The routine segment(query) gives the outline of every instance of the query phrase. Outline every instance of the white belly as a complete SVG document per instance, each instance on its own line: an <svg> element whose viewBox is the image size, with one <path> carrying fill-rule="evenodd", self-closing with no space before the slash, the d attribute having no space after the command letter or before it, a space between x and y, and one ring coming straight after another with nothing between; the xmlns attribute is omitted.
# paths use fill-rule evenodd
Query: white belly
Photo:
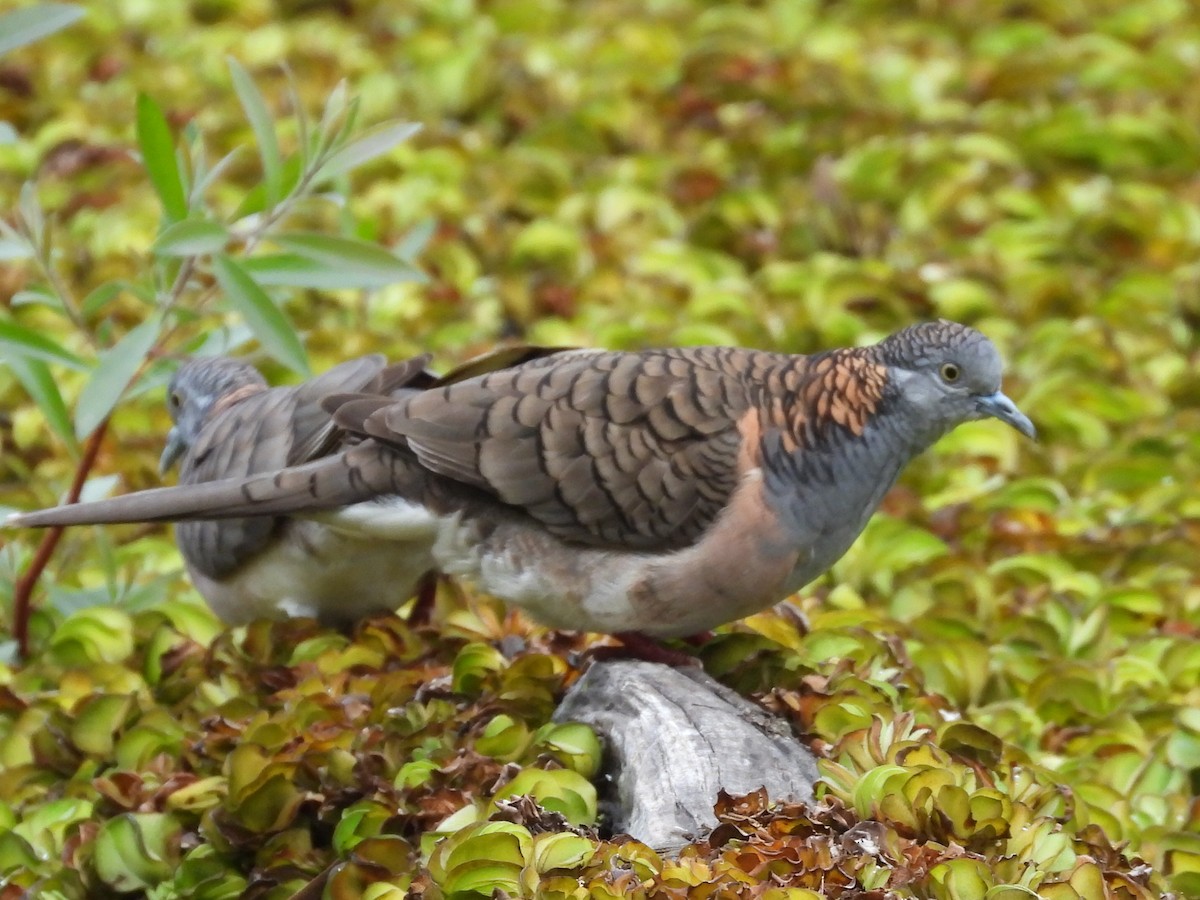
<svg viewBox="0 0 1200 900"><path fill-rule="evenodd" d="M755 585L766 558L749 553L715 554L711 547L698 546L667 554L607 550L564 543L524 515L495 507L476 517L459 512L438 516L419 505L393 497L291 522L283 540L239 570L236 576L219 583L192 575L199 589L222 620L236 624L262 617L312 616L327 622L350 622L376 611L394 609L411 597L421 577L430 570L461 578L487 593L524 610L531 618L554 628L611 633L634 631L660 637L692 634L761 609L782 598L783 579Z"/></svg>
<svg viewBox="0 0 1200 900"><path fill-rule="evenodd" d="M383 541L338 530L334 525L313 521L293 520L271 547L240 568L235 575L218 582L188 568L194 584L217 615L225 622L238 625L259 618L314 617L326 623L348 623L378 611L393 610L412 596L421 577L433 567L429 541Z"/></svg>

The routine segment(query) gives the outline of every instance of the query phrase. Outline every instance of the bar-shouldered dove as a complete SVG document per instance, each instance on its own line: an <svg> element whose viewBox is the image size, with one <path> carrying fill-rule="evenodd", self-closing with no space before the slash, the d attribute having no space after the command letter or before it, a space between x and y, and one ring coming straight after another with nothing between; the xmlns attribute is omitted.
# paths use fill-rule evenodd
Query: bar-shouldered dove
<svg viewBox="0 0 1200 900"><path fill-rule="evenodd" d="M538 347L509 347L481 356L440 377L423 368L429 357L414 358L389 367L381 354L353 359L295 387L268 387L260 372L247 362L225 357L199 357L185 360L174 374L167 390L167 405L173 422L159 464L164 473L178 461L182 486L279 470L337 453L362 440L336 425L320 403L333 392L362 391L385 397L398 389L426 389L553 351ZM346 624L373 612L395 609L412 594L405 567L398 582L387 578L394 557L375 541L358 539L304 518L259 516L235 519L179 521L175 538L192 582L214 611L227 622L242 622L261 617L310 615L332 624ZM139 493L120 498L119 517L95 522L140 521ZM83 504L70 508L80 513L93 507Z"/></svg>
<svg viewBox="0 0 1200 900"><path fill-rule="evenodd" d="M847 550L906 463L960 423L994 416L1033 438L1034 426L1001 391L1002 361L994 345L975 329L942 320L909 327L874 345L802 356L735 348L705 347L624 352L568 349L438 387L333 392L323 402L346 445L336 452L260 474L142 492L118 498L18 515L11 522L24 527L82 523L289 516L320 523L331 542L374 542L379 552L355 558L349 573L326 561L340 549L318 548L307 558L257 559L265 585L274 566L308 566L313 580L351 606L366 582L387 580L407 587L428 569L463 577L552 627L654 637L686 636L752 614L782 599L825 571Z"/></svg>
<svg viewBox="0 0 1200 900"><path fill-rule="evenodd" d="M159 465L163 472L179 461L181 486L270 472L323 458L359 441L337 426L320 404L323 397L337 391L366 391L385 396L401 386L417 388L433 383L421 357L389 367L379 354L351 360L295 387L268 387L260 373L247 362L223 357L198 357L182 363L168 386L167 403L174 423ZM376 542L359 540L307 519L281 516L178 522L175 537L192 582L219 617L239 623L260 617L309 615L333 622L346 622L383 609L393 609L406 599L405 587L385 589L395 559ZM135 506L129 513L136 520L139 493L122 498ZM337 591L337 603L326 602Z"/></svg>

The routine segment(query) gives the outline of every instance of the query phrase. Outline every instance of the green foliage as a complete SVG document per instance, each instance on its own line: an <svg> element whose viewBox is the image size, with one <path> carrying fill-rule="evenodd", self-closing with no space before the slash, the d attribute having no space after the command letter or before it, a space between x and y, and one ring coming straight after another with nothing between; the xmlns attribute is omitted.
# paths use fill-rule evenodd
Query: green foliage
<svg viewBox="0 0 1200 900"><path fill-rule="evenodd" d="M1195 548L1200 541L1200 387L1196 330L1200 315L1200 142L1195 121L1200 15L1180 0L1077 4L875 3L521 0L331 4L201 1L188 4L96 4L56 35L80 10L40 3L3 14L0 150L0 506L48 506L69 486L85 435L114 416L85 496L152 486L166 420L157 395L172 353L258 348L273 379L378 349L395 358L429 348L448 364L513 335L540 342L621 346L724 341L798 351L869 340L915 319L945 314L988 331L1011 361L1009 390L1040 426L1037 448L986 422L959 430L913 466L853 552L791 605L725 630L702 654L709 670L788 717L826 756L820 806L768 810L761 798L722 801L717 834L671 858L590 834L597 746L585 730L547 724L578 642L541 632L473 597L476 611L442 610L437 637L384 618L343 637L298 622L227 632L196 606L165 532L114 527L67 534L43 581L30 664L0 671L0 866L10 886L66 896L145 888L155 896L286 896L328 867L329 896L451 895L678 896L691 890L776 898L870 895L966 898L1200 896L1200 605ZM35 541L18 533L0 551L0 598L30 562ZM513 784L540 796L545 810L504 793Z"/></svg>
<svg viewBox="0 0 1200 900"><path fill-rule="evenodd" d="M11 803L0 856L14 882L28 888L62 876L77 892L171 887L178 892L200 879L225 889L237 882L237 861L249 854L268 884L286 885L340 857L356 864L384 853L396 873L412 868L420 835L430 835L453 810L491 812L510 807L530 815L562 809L561 825L595 821L595 791L587 780L599 767L599 745L583 726L546 723L568 671L559 658L532 650L502 662L469 696L433 688L451 672L455 642L412 632L395 616L362 624L352 638L327 633L306 622L251 625L239 638L224 631L213 641L214 622L184 607L128 615L100 607L69 616L51 637L51 650L29 667L3 670L4 728L0 748ZM537 841L539 857L564 864L585 855L579 844L546 846ZM505 728L521 730L526 737L517 748L494 741ZM55 784L68 788L71 800L51 800ZM66 848L71 853L68 878L59 862ZM524 800L533 796L547 811Z"/></svg>
<svg viewBox="0 0 1200 900"><path fill-rule="evenodd" d="M75 5L61 3L44 3L0 14L0 57L10 51L39 39L68 26L83 16L83 10ZM8 122L0 120L0 145L16 142L17 134ZM6 258L4 252L0 249L0 259Z"/></svg>
<svg viewBox="0 0 1200 900"><path fill-rule="evenodd" d="M176 329L203 335L204 317L217 294L270 356L302 375L310 371L302 341L272 292L280 287L379 286L422 278L411 263L378 246L353 237L284 229L303 203L320 198L325 204L345 201L328 187L329 179L392 149L416 130L408 123L391 124L359 140L354 133L358 105L341 86L328 97L318 126L313 129L293 92L292 101L301 142L292 156L283 157L264 98L240 63L229 61L232 79L259 151L263 181L242 196L233 214L208 199L222 188L221 178L236 149L210 168L199 129L189 126L180 150L163 108L144 92L136 99L135 136L142 164L162 208L157 237L145 248L147 274L133 280L112 280L95 285L81 304L61 274L52 231L32 183L22 187L15 227L0 221L0 233L11 257L32 257L44 278L36 299L65 319L55 331L67 327L86 348L82 357L15 321L1 322L4 346L17 360L14 371L48 420L62 432L66 405L46 362L56 363L85 371L87 379L75 400L74 437L81 440L100 426L126 392L162 382L164 374L151 360L173 350L172 336ZM140 324L114 332L107 307L122 294L130 294L143 304ZM285 252L255 255L254 250L266 240ZM239 340L226 338L220 347L236 345ZM198 349L194 339L186 349Z"/></svg>

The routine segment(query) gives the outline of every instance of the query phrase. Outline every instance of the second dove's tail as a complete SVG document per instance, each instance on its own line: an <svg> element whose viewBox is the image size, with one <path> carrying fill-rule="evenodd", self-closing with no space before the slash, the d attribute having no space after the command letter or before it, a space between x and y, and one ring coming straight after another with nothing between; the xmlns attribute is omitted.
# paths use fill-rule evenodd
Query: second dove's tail
<svg viewBox="0 0 1200 900"><path fill-rule="evenodd" d="M98 501L68 505L13 515L4 524L15 527L44 527L101 524L223 519L298 514L328 510L400 491L406 482L411 483L415 473L412 460L402 453L369 442L334 456L277 471L230 479L152 489Z"/></svg>

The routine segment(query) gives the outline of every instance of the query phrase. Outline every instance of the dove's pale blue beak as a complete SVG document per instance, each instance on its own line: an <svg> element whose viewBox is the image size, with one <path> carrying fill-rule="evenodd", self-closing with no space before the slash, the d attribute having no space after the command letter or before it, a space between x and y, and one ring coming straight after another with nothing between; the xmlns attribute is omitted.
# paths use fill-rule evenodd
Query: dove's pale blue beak
<svg viewBox="0 0 1200 900"><path fill-rule="evenodd" d="M166 445L159 461L159 473L163 476L186 450L186 445L178 427L172 427L168 433Z"/></svg>
<svg viewBox="0 0 1200 900"><path fill-rule="evenodd" d="M1012 400L1000 391L989 395L979 396L976 401L978 410L983 417L993 417L1008 424L1027 437L1036 440L1036 428L1030 419L1019 410Z"/></svg>

